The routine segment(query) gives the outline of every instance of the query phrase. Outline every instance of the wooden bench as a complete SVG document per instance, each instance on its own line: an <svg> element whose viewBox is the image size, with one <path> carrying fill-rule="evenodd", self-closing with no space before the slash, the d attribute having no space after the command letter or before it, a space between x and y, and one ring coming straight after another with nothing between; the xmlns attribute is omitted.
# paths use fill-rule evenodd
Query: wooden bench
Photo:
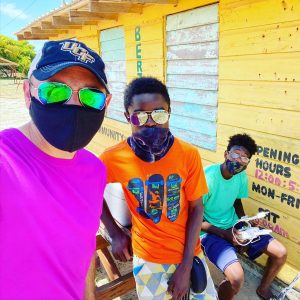
<svg viewBox="0 0 300 300"><path fill-rule="evenodd" d="M96 241L97 245L96 250L97 248L97 253L110 281L110 282L99 287L96 287L96 300L112 299L121 296L134 289L135 289L135 282L132 271L129 273L122 276L119 271L113 259L113 258L108 249L110 245L108 241L101 235L97 235L97 239Z"/></svg>

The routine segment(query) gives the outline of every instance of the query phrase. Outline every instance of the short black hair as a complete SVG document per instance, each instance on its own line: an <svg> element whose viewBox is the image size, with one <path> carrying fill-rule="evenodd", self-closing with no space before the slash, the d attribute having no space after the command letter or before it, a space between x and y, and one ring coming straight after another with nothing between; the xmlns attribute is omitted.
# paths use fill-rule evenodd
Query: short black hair
<svg viewBox="0 0 300 300"><path fill-rule="evenodd" d="M164 84L159 80L153 77L141 77L133 80L129 83L125 90L124 97L124 107L126 112L128 112L128 109L130 105L131 107L133 97L140 94L149 93L153 94L154 93L161 94L164 98L169 107L170 107L170 98L167 89L166 85Z"/></svg>
<svg viewBox="0 0 300 300"><path fill-rule="evenodd" d="M229 138L229 142L227 147L227 151L228 151L234 146L241 146L247 149L250 154L250 157L256 153L257 151L257 146L256 142L247 134L246 133L242 134L238 134L234 135Z"/></svg>

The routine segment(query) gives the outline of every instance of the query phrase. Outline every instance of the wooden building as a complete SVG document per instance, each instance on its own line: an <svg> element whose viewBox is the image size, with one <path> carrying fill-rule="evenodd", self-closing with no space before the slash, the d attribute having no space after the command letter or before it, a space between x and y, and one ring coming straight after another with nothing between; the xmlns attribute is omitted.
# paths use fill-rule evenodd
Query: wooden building
<svg viewBox="0 0 300 300"><path fill-rule="evenodd" d="M120 0L78 0L66 5L39 18L17 33L18 39L52 39L73 38L82 41L100 53L106 64L106 69L113 98L103 126L88 148L98 154L106 147L114 144L127 137L130 131L123 114L123 93L126 83L135 77L149 75L157 77L166 83L172 99L171 129L174 134L198 147L205 165L223 161L225 148L229 136L236 133L249 133L259 144L259 152L252 160L248 168L250 199L243 201L247 214L252 216L259 210L270 210L270 216L262 221L262 225L273 230L275 235L289 250L287 262L278 277L288 284L300 270L300 166L299 162L300 134L300 0L138 0L134 1ZM262 257L257 262L265 264L266 258Z"/></svg>
<svg viewBox="0 0 300 300"><path fill-rule="evenodd" d="M18 64L2 57L0 57L0 78L4 77L9 78L9 77L14 78L16 77Z"/></svg>

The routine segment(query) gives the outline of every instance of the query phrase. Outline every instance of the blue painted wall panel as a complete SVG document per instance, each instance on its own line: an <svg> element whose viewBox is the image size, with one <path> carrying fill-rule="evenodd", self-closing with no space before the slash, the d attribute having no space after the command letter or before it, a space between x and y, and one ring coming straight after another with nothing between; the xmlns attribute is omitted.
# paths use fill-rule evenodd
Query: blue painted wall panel
<svg viewBox="0 0 300 300"><path fill-rule="evenodd" d="M124 38L120 38L118 39L107 41L101 42L102 52L106 52L118 50L123 50L124 52Z"/></svg>
<svg viewBox="0 0 300 300"><path fill-rule="evenodd" d="M117 121L124 122L122 123L127 123L127 121L124 115L123 110L122 112L114 109L109 109L106 116L107 117Z"/></svg>
<svg viewBox="0 0 300 300"><path fill-rule="evenodd" d="M112 99L110 104L107 110L107 117L122 122L127 122L123 114L124 109L123 108L124 89L125 89L127 77L126 72L124 32L124 27L118 27L104 30L100 32L100 48L102 57L106 65L106 73L108 81L109 90L112 95Z"/></svg>
<svg viewBox="0 0 300 300"><path fill-rule="evenodd" d="M170 126L173 127L184 130L188 131L192 131L206 134L210 136L216 136L216 123L211 121L204 120L188 117L186 117L179 115L172 114L170 120Z"/></svg>
<svg viewBox="0 0 300 300"><path fill-rule="evenodd" d="M169 16L168 15L166 24L167 28L167 70L166 82L172 102L172 114L170 120L170 126L173 133L177 136L197 146L211 150L216 150L217 116L218 80L219 35L218 14L218 4L198 8Z"/></svg>
<svg viewBox="0 0 300 300"><path fill-rule="evenodd" d="M105 30L101 31L101 42L104 42L109 40L113 40L121 38L124 38L124 27L114 27L116 28L112 28Z"/></svg>
<svg viewBox="0 0 300 300"><path fill-rule="evenodd" d="M170 97L172 101L184 102L185 103L187 102L193 104L199 104L211 106L216 106L217 104L217 98L218 96L217 91L198 90L189 88L183 88L169 87L168 89Z"/></svg>
<svg viewBox="0 0 300 300"><path fill-rule="evenodd" d="M216 147L216 136L211 136L201 133L197 131L187 131L173 127L172 126L171 131L175 136L176 136L195 145L201 145L201 147L211 150L214 150Z"/></svg>
<svg viewBox="0 0 300 300"><path fill-rule="evenodd" d="M182 102L172 101L172 113L178 115L194 118L198 119L207 120L215 122L217 117L217 108L212 106L208 106L200 104L186 103Z"/></svg>
<svg viewBox="0 0 300 300"><path fill-rule="evenodd" d="M125 51L123 50L117 50L113 51L103 51L102 54L102 58L105 62L116 61L124 61L125 59Z"/></svg>

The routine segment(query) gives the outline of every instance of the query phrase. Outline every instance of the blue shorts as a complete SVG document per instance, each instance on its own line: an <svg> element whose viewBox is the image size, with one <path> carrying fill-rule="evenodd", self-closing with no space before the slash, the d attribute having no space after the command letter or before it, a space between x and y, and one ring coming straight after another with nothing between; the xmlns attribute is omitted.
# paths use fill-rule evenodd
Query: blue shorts
<svg viewBox="0 0 300 300"><path fill-rule="evenodd" d="M212 234L207 234L201 238L201 242L204 253L212 263L218 267L223 273L228 266L235 262L239 261L236 253L238 252L238 246L235 246L226 240L216 235ZM261 255L268 245L274 238L270 235L262 235L258 241L249 244L247 247L246 253L251 260L255 260L257 258Z"/></svg>

